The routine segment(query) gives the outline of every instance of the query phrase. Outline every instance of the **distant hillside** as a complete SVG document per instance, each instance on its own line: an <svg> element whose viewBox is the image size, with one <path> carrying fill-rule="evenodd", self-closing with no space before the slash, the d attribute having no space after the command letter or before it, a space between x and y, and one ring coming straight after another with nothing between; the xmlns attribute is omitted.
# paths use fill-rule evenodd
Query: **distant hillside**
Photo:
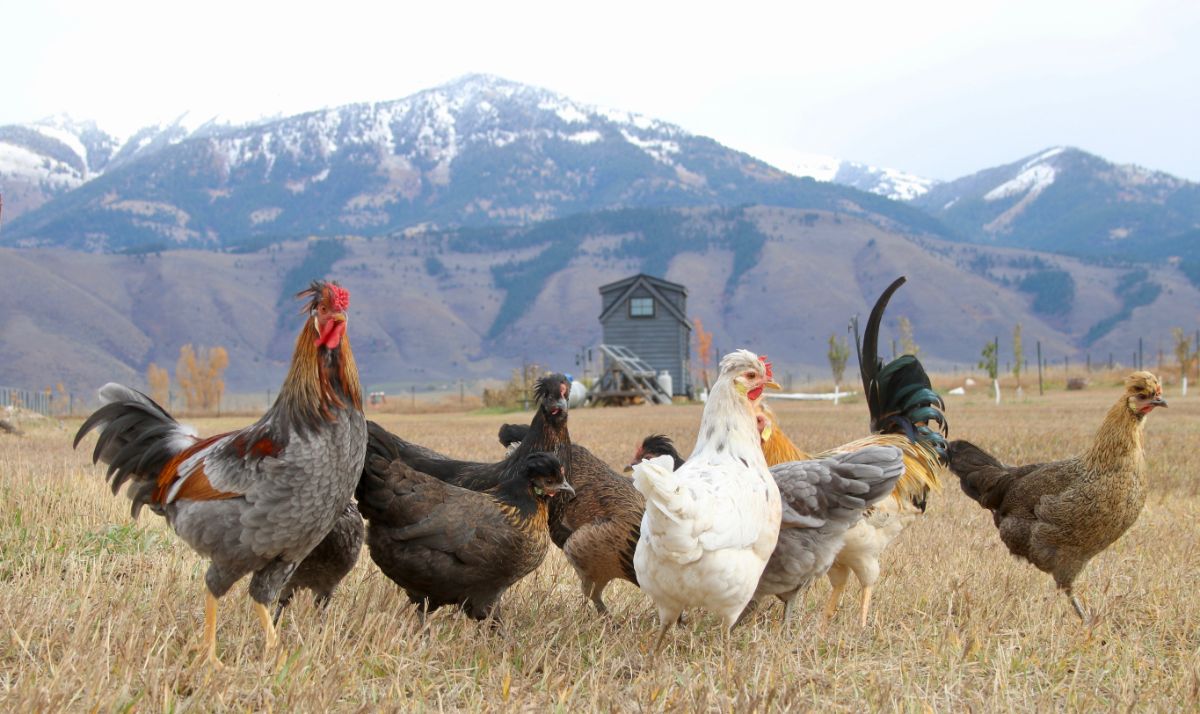
<svg viewBox="0 0 1200 714"><path fill-rule="evenodd" d="M1184 236L1200 227L1200 185L1136 166L1115 164L1074 148L1057 147L1009 164L936 186L912 201L971 242L1095 257L1117 256L1135 259L1159 258L1175 252Z"/></svg>
<svg viewBox="0 0 1200 714"><path fill-rule="evenodd" d="M140 384L151 360L172 370L181 344L223 345L230 353L229 387L235 391L265 390L279 384L299 321L290 295L312 276L339 278L352 292L349 333L366 384L503 376L524 359L568 370L579 347L599 342L599 285L644 270L689 287L689 315L703 318L721 352L745 345L771 355L783 375L826 374L826 340L831 333L843 334L850 316L866 313L881 289L899 273L911 278L888 311L886 345L900 316L911 318L923 357L933 368L971 367L985 341L1000 335L1003 361L1014 322L1022 322L1028 346L1041 339L1046 355L1128 356L1142 336L1149 352L1177 326L1196 330L1200 294L1176 268L1093 264L1070 258L905 235L872 214L772 207L635 209L579 215L526 227L411 230L389 236L290 241L240 253L182 250L138 255L92 254L60 249L0 249L0 282L22 299L20 309L0 311L0 384L39 387L61 380L74 389L93 389L111 378Z"/></svg>

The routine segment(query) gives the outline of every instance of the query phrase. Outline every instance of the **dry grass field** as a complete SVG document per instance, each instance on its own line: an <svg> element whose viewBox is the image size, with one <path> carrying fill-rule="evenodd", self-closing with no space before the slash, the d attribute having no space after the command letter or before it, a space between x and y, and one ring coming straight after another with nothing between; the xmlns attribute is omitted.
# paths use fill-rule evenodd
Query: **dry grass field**
<svg viewBox="0 0 1200 714"><path fill-rule="evenodd" d="M264 661L262 637L242 581L222 602L217 645L227 667L219 672L194 663L203 625L203 564L150 512L131 522L127 499L111 497L100 469L88 464L91 442L74 453L69 441L79 423L26 425L27 436L0 438L0 710L269 710L723 710L910 711L1193 710L1200 708L1200 438L1200 397L1178 398L1171 388L1170 407L1150 417L1146 444L1153 491L1137 526L1083 572L1081 596L1098 616L1093 628L1082 627L1048 576L1006 554L987 513L963 496L952 476L923 519L907 530L886 555L869 628L858 628L853 585L837 620L822 630L817 617L828 583L816 585L792 625L782 628L780 606L761 609L724 652L714 618L701 616L673 632L661 657L646 654L656 622L650 603L628 583L615 583L607 593L612 617L599 617L584 603L574 574L554 547L542 568L510 590L503 603L505 624L494 631L443 609L423 632L401 593L364 556L323 616L305 594L285 613L277 655ZM993 406L982 396L950 398L952 436L970 437L1011 463L1059 457L1083 448L1119 389L1111 386ZM689 450L701 415L699 406L577 410L570 417L572 437L614 465L624 463L643 434L664 431ZM386 426L418 442L465 457L495 460L503 453L494 438L498 424L526 416L441 414L381 416ZM801 446L824 447L861 435L867 419L864 404L780 404L783 426ZM241 425L250 419L195 420L205 434Z"/></svg>

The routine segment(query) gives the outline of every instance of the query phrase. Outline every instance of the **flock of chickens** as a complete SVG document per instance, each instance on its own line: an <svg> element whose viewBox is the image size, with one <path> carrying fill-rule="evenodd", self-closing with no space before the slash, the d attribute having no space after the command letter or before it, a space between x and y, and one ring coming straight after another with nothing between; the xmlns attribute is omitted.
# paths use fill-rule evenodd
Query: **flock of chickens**
<svg viewBox="0 0 1200 714"><path fill-rule="evenodd" d="M139 391L112 382L100 390L103 405L82 424L74 444L98 429L93 461L104 461L114 493L127 482L134 517L144 505L163 517L187 544L207 560L204 654L216 667L217 600L245 575L269 651L276 643L275 624L296 591L309 588L323 605L356 562L365 539L372 561L416 604L421 617L444 605L496 622L502 593L541 564L552 541L578 574L583 595L604 613L603 589L615 578L633 582L650 597L660 616L655 651L688 609L702 608L720 617L727 633L769 595L784 601L787 619L797 596L824 574L834 586L824 616L832 616L851 572L862 584L861 622L866 624L881 553L918 514L946 466L958 476L964 491L990 511L1009 550L1052 575L1082 618L1087 616L1071 588L1082 567L1134 523L1146 498L1141 435L1147 413L1166 404L1154 375L1134 372L1088 450L1074 459L1010 468L966 441L945 442L944 406L916 357L905 355L885 365L877 356L878 330L887 301L904 280L900 278L880 297L871 314L858 354L873 432L862 439L809 455L784 435L763 394L775 387L770 361L743 349L725 356L705 406L694 450L685 461L664 435L648 436L637 450L630 480L573 441L567 428L569 381L558 373L539 379L532 422L500 429L508 454L495 464L461 461L409 442L364 418L358 374L345 332L349 293L334 282L317 281L301 294L307 315L278 398L257 423L238 431L202 438Z"/></svg>

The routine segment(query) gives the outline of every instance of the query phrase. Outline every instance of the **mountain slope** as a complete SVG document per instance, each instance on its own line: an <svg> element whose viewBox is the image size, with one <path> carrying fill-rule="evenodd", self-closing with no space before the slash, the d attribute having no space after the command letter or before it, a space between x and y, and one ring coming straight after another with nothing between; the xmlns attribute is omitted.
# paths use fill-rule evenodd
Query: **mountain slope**
<svg viewBox="0 0 1200 714"><path fill-rule="evenodd" d="M937 186L911 201L974 242L1096 257L1105 256L1143 257L1144 247L1200 227L1200 185L1131 165L1118 165L1074 148L1056 147L1007 165L993 168Z"/></svg>
<svg viewBox="0 0 1200 714"><path fill-rule="evenodd" d="M897 274L908 274L913 289L897 295L889 316L911 318L924 360L934 368L975 365L981 346L998 334L1005 344L1015 322L1022 322L1028 345L1039 339L1050 359L1089 352L1099 361L1112 351L1118 360L1136 350L1139 336L1150 346L1168 338L1173 325L1196 330L1200 293L1173 267L1148 273L1123 265L1094 265L1076 259L901 235L876 221L842 212L765 207L633 209L575 216L526 227L415 230L388 237L290 241L245 254L180 249L156 255L97 255L60 249L0 249L0 281L27 299L20 310L0 311L0 384L40 388L61 380L75 390L90 390L113 378L140 384L150 360L173 369L181 345L224 346L230 354L229 389L236 392L272 390L285 371L296 327L292 293L308 279L321 274L341 280L353 293L350 334L365 384L502 376L523 360L566 369L580 346L600 341L598 286L645 270L688 286L690 316L701 317L721 352L745 345L771 355L780 374L824 376L828 335L843 333L850 315L866 313L877 294ZM1028 277L1058 271L1069 276L1071 300L1062 306L1051 289L1037 310L1041 287L1022 288Z"/></svg>
<svg viewBox="0 0 1200 714"><path fill-rule="evenodd" d="M394 102L352 105L238 128L214 128L116 167L8 225L0 239L4 245L69 247L94 251L151 251L183 247L218 249L308 236L379 235L419 225L514 225L611 208L762 204L875 213L911 233L942 232L941 224L915 209L843 187L797 178L711 140L645 117L579 105L558 94L477 74Z"/></svg>

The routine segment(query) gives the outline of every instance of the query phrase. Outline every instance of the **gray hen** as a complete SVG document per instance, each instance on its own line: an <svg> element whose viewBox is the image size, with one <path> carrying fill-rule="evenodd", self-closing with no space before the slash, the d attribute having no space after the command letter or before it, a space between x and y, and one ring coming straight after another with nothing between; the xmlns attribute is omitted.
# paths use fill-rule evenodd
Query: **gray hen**
<svg viewBox="0 0 1200 714"><path fill-rule="evenodd" d="M865 509L889 495L904 470L901 450L887 446L871 446L857 451L817 460L789 462L770 467L783 501L783 517L777 545L761 577L752 602L773 594L785 603L785 620L790 618L796 596L828 571L843 544L846 531L858 522Z"/></svg>

